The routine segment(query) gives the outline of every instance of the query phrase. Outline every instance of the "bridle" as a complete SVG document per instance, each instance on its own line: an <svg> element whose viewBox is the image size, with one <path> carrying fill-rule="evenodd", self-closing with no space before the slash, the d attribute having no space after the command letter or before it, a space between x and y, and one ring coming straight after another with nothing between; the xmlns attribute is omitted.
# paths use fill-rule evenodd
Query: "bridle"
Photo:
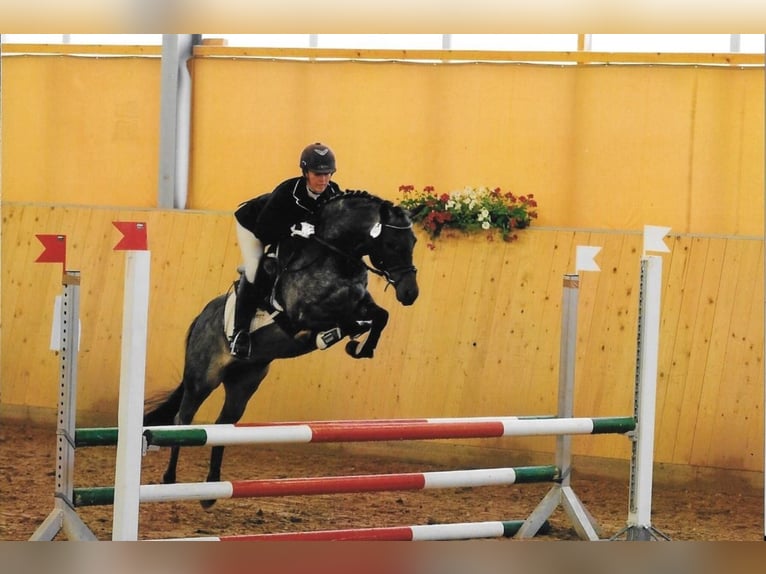
<svg viewBox="0 0 766 574"><path fill-rule="evenodd" d="M358 261L370 272L382 277L387 281L387 286L392 284L395 288L398 282L406 275L410 273L415 273L418 269L413 265L404 265L388 269L382 269L375 266L370 266L362 259L349 253L344 251L333 244L314 234L308 238L314 241L320 245L350 261ZM380 226L398 230L405 230L412 229L412 224L405 226L398 226L386 223L381 223ZM376 241L380 234L380 233L373 237L373 241ZM395 279L393 275L398 275L399 279Z"/></svg>

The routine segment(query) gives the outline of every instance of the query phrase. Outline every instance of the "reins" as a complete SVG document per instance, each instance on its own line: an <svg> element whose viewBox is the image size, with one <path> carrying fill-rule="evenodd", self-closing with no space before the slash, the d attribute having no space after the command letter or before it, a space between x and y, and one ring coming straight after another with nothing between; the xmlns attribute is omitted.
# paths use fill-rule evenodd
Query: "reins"
<svg viewBox="0 0 766 574"><path fill-rule="evenodd" d="M369 265L362 259L354 256L346 252L329 242L315 235L313 235L308 238L314 241L334 253L350 261L358 261L369 271L380 276L384 276L390 283L394 283L386 276L386 273L376 268Z"/></svg>
<svg viewBox="0 0 766 574"><path fill-rule="evenodd" d="M397 281L390 274L400 272L404 274L418 271L414 265L407 266L403 266L388 270L382 270L367 264L362 258L354 256L344 251L333 244L315 235L311 235L308 239L313 240L322 246L336 254L350 261L358 261L370 272L382 277L387 281L387 286L392 285L396 286ZM407 226L396 226L389 224L381 224L385 227L402 230L411 228L411 225Z"/></svg>
<svg viewBox="0 0 766 574"><path fill-rule="evenodd" d="M357 262L362 264L366 270L384 278L387 282L386 288L389 285L396 285L398 281L393 278L392 274L402 273L402 275L416 272L417 268L413 265L399 267L391 269L380 269L374 266L368 265L361 256L357 257L345 251L334 244L314 234L307 237L326 249L350 262ZM323 201L324 205L335 200L350 196L354 197L375 198L367 192L363 191L347 191L346 194L331 197ZM400 230L405 230L413 228L411 223L405 226L399 226L388 223L377 223L378 228L383 227ZM370 234L374 241L378 234ZM304 268L313 264L315 261L311 261ZM289 271L285 267L283 271ZM320 195L320 200L324 199Z"/></svg>

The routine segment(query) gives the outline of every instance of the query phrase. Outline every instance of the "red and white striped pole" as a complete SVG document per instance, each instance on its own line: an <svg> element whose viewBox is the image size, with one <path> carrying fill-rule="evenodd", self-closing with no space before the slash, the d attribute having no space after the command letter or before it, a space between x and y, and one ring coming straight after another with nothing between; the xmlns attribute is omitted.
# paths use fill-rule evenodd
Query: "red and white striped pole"
<svg viewBox="0 0 766 574"><path fill-rule="evenodd" d="M356 493L367 492L383 492L507 485L519 483L548 482L556 480L559 475L559 469L553 465L539 466L479 469L427 472L272 479L141 485L138 490L140 503L238 498L295 496ZM97 487L75 489L74 497L76 506L109 505L114 499L115 487Z"/></svg>
<svg viewBox="0 0 766 574"><path fill-rule="evenodd" d="M513 537L524 522L520 520L496 521L385 527L313 531L303 532L277 533L170 539L174 541L212 541L235 542L266 541L433 541L464 540L486 538Z"/></svg>

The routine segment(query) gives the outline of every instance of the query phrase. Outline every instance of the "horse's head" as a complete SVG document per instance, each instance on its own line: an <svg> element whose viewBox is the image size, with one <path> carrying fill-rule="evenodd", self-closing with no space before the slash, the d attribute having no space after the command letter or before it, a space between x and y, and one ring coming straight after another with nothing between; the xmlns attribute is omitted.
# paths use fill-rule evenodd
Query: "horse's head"
<svg viewBox="0 0 766 574"><path fill-rule="evenodd" d="M408 214L404 209L367 192L353 191L329 200L319 211L316 232L316 236L325 240L340 251L359 258L368 255L373 266L395 288L398 301L404 305L412 305L419 295L416 274L416 268L413 264L413 250L416 240Z"/></svg>
<svg viewBox="0 0 766 574"><path fill-rule="evenodd" d="M369 250L369 257L374 267L381 271L389 283L395 287L397 300L404 305L412 305L419 295L419 290L416 276L417 270L413 263L413 249L417 240L412 228L412 223L405 211L387 201L383 201L380 210L380 218L370 231L372 238Z"/></svg>

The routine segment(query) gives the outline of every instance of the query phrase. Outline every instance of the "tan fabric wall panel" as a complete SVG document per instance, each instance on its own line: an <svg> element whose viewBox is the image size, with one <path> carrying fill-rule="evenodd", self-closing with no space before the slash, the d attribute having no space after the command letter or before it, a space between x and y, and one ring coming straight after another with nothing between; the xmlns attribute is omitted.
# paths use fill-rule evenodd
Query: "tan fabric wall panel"
<svg viewBox="0 0 766 574"><path fill-rule="evenodd" d="M763 228L764 85L761 69L720 66L570 66L482 63L440 65L393 62L297 61L200 56L191 61L194 78L189 208L229 211L246 198L271 190L279 181L295 174L302 146L320 138L336 149L339 168L336 178L345 188L364 188L395 200L401 184L433 185L443 192L478 185L498 186L518 194L535 194L540 204L540 225L637 231L647 221L671 226L678 233L761 235ZM144 207L157 205L160 66L158 58L106 58L39 55L4 57L3 192L5 200Z"/></svg>
<svg viewBox="0 0 766 574"><path fill-rule="evenodd" d="M149 207L157 205L160 83L160 60L156 58L112 57L101 58L45 55L41 56L16 56L3 58L3 115L2 189L4 200L73 203L104 206Z"/></svg>
<svg viewBox="0 0 766 574"><path fill-rule="evenodd" d="M374 360L354 361L339 347L276 364L244 415L248 421L555 413L563 274L573 271L576 245L601 245L600 273L583 273L580 287L575 413L579 416L629 415L632 409L641 236L635 234L530 228L515 243L488 242L484 236L444 238L430 251L420 239L416 255L422 296L413 307L401 308L379 278L371 278L371 292L392 314ZM147 395L170 389L181 379L185 330L206 301L229 288L239 260L229 213L149 211L49 206L7 202L2 205L2 408L9 413L40 409L53 415L57 398L57 357L48 349L54 297L60 292L60 265L33 263L42 250L35 233L67 234L69 268L82 271L81 301L82 337L78 407L83 419L111 425L116 421L124 255L112 250L120 235L111 222L117 220L147 221L152 255ZM672 252L663 256L664 264L656 461L759 471L763 446L763 392L762 244L758 240L676 234L667 240ZM628 458L629 442L621 437L582 437L573 441L576 454ZM481 447L552 452L552 437L474 442ZM213 421L222 400L217 391L200 413L199 421Z"/></svg>
<svg viewBox="0 0 766 574"><path fill-rule="evenodd" d="M245 197L270 190L275 181L295 172L297 153L306 142L319 138L336 148L339 160L338 180L346 187L365 188L395 200L400 184L433 185L441 192L477 185L497 186L539 198L541 224L589 228L638 229L647 221L663 222L679 232L757 234L762 232L763 142L763 82L759 70L689 67L566 67L482 64L443 66L393 63L268 61L200 59L195 62L195 153L190 204L201 209L226 209ZM221 105L221 86L238 85L231 106Z"/></svg>

